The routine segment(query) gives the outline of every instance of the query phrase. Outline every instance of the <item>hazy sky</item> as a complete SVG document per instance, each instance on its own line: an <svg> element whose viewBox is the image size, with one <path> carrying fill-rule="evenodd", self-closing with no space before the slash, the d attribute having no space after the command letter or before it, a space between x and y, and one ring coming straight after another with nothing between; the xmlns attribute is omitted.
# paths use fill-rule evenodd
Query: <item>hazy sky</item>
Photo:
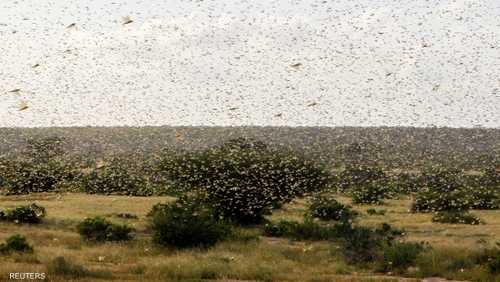
<svg viewBox="0 0 500 282"><path fill-rule="evenodd" d="M405 1L387 0L264 1L260 0L164 1L153 0L116 1L92 0L0 0L0 127L22 126L201 125L380 126L405 126L500 127L500 0L409 0ZM130 16L132 23L123 25L125 16Z"/></svg>

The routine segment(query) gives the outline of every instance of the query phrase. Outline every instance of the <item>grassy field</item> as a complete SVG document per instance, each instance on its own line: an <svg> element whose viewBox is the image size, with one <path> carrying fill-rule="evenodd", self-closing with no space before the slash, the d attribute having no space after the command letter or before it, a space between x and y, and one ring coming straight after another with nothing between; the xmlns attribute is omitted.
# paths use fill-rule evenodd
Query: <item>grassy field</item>
<svg viewBox="0 0 500 282"><path fill-rule="evenodd" d="M295 242L287 239L263 237L259 228L240 229L240 239L223 242L208 250L176 250L160 248L152 245L150 232L146 215L154 204L173 200L168 197L146 197L102 196L72 193L66 194L45 193L22 196L5 196L0 199L0 207L7 208L35 202L47 208L47 216L40 225L20 225L0 221L0 241L15 233L24 234L35 249L34 254L12 255L0 257L0 281L6 281L10 272L45 272L50 281L70 281L69 277L51 273L48 266L55 257L62 256L70 261L87 269L77 281L201 281L282 281L421 281L421 279L406 279L373 273L347 265L332 243L322 242ZM408 211L412 199L386 200L386 206L353 206L362 213L358 224L373 225L387 222L406 231L405 241L428 241L435 249L449 250L454 255L500 240L500 210L490 211L472 211L487 223L480 226L439 224L431 223L431 214L413 214ZM76 224L84 218L102 214L113 222L129 224L137 229L136 237L132 242L118 243L92 244L82 241L75 229ZM291 219L302 220L306 207L306 200L300 199L275 212L270 219ZM368 216L365 211L369 208L385 209L386 216ZM138 219L122 219L115 215L126 212L137 215ZM338 196L339 201L350 203L349 198Z"/></svg>

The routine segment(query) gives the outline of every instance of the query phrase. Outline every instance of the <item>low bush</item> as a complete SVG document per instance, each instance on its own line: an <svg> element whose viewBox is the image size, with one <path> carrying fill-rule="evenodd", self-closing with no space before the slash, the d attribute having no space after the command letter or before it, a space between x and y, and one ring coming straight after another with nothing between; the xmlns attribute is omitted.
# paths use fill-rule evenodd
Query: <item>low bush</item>
<svg viewBox="0 0 500 282"><path fill-rule="evenodd" d="M500 274L500 243L497 243L497 247L483 249L473 256L473 261L477 264L485 266L489 273L496 275Z"/></svg>
<svg viewBox="0 0 500 282"><path fill-rule="evenodd" d="M404 233L397 229L392 228L389 224L384 223L380 228L372 229L365 227L346 225L340 226L342 231L340 234L342 235L342 251L348 263L359 264L369 263L375 261L379 258L382 247L387 244L391 244L395 238L400 236Z"/></svg>
<svg viewBox="0 0 500 282"><path fill-rule="evenodd" d="M192 201L188 198L180 198L175 203L156 205L151 213L153 218L152 220L153 238L154 243L165 246L171 246L180 248L203 247L209 247L226 238L231 235L232 229L229 223L215 215L213 211L209 208L200 204L195 200Z"/></svg>
<svg viewBox="0 0 500 282"><path fill-rule="evenodd" d="M482 176L476 176L464 175L462 171L440 167L431 167L423 171L422 180L423 189L417 194L411 209L415 212L456 211L465 211L469 209L496 209L500 208L500 190L499 186L495 186L497 175L495 170L487 170Z"/></svg>
<svg viewBox="0 0 500 282"><path fill-rule="evenodd" d="M406 271L408 267L415 265L418 255L425 250L425 246L423 243L397 242L392 242L394 243L384 245L382 252L383 252L382 258L383 257L379 267L381 271L387 272L391 272L402 273Z"/></svg>
<svg viewBox="0 0 500 282"><path fill-rule="evenodd" d="M94 169L89 173L83 173L78 176L76 182L80 190L86 193L93 194L104 194L108 195L113 194L120 195L149 196L153 195L154 191L139 162L122 157L114 157L100 167Z"/></svg>
<svg viewBox="0 0 500 282"><path fill-rule="evenodd" d="M309 218L306 218L302 223L294 221L290 221L282 220L276 223L267 223L264 227L264 234L268 236L277 237L283 237L290 238L296 240L329 240L333 239L338 238L338 230L337 225L333 226L327 226L321 225L315 222Z"/></svg>
<svg viewBox="0 0 500 282"><path fill-rule="evenodd" d="M324 220L347 221L352 219L358 214L350 208L350 207L339 202L331 195L325 194L317 194L312 197L310 206L309 207L309 215L315 218L318 218Z"/></svg>
<svg viewBox="0 0 500 282"><path fill-rule="evenodd" d="M422 172L421 179L422 186L432 191L443 193L452 192L458 190L464 186L463 171L454 168L439 166L430 166L424 168Z"/></svg>
<svg viewBox="0 0 500 282"><path fill-rule="evenodd" d="M137 219L138 217L137 215L129 213L117 213L115 216L119 218L128 219Z"/></svg>
<svg viewBox="0 0 500 282"><path fill-rule="evenodd" d="M468 199L468 195L465 191L461 190L455 190L446 192L437 191L426 189L417 194L411 208L412 212L425 212L448 211L467 211L470 207L470 202Z"/></svg>
<svg viewBox="0 0 500 282"><path fill-rule="evenodd" d="M7 238L5 243L0 244L0 253L22 252L26 252L31 253L33 252L33 247L29 244L24 236L17 234L11 236Z"/></svg>
<svg viewBox="0 0 500 282"><path fill-rule="evenodd" d="M20 206L13 209L4 211L0 211L0 220L10 221L17 223L22 223L35 224L40 223L46 214L45 208L34 203L27 206Z"/></svg>
<svg viewBox="0 0 500 282"><path fill-rule="evenodd" d="M397 237L403 234L400 230L394 229L389 224L384 224L379 228L375 229L359 226L355 226L346 222L327 226L319 224L307 218L303 223L292 221L281 221L277 223L269 223L264 226L264 234L268 236L283 237L299 240L330 240L340 242L342 252L349 263L363 263L372 262L379 258L382 246L391 242Z"/></svg>
<svg viewBox="0 0 500 282"><path fill-rule="evenodd" d="M498 209L500 208L500 186L497 178L500 178L499 174L493 169L487 169L480 175L465 175L462 177L463 181L463 189L467 192L468 200L470 204L470 209L479 209L483 210Z"/></svg>
<svg viewBox="0 0 500 282"><path fill-rule="evenodd" d="M101 242L108 241L124 241L131 240L133 236L131 233L135 230L127 225L120 225L114 224L105 219L101 217L95 217L93 218L88 218L78 224L77 229L80 235L85 239L89 241Z"/></svg>
<svg viewBox="0 0 500 282"><path fill-rule="evenodd" d="M464 224L477 225L482 223L482 222L479 218L474 215L467 212L459 211L439 211L441 212L436 212L432 219L433 222L453 224Z"/></svg>
<svg viewBox="0 0 500 282"><path fill-rule="evenodd" d="M500 186L496 187L480 186L473 186L467 188L470 207L472 209L489 210L500 208Z"/></svg>
<svg viewBox="0 0 500 282"><path fill-rule="evenodd" d="M365 211L369 215L385 215L386 211L384 210L369 209Z"/></svg>
<svg viewBox="0 0 500 282"><path fill-rule="evenodd" d="M401 173L396 175L392 176L388 179L388 186L392 193L399 194L409 194L418 192L422 187L422 180L420 176L415 174L409 173Z"/></svg>
<svg viewBox="0 0 500 282"><path fill-rule="evenodd" d="M349 165L340 173L339 177L340 181L339 185L340 190L344 191L348 191L357 188L362 187L373 182L380 181L386 179L386 175L381 168L373 166L359 165Z"/></svg>
<svg viewBox="0 0 500 282"><path fill-rule="evenodd" d="M56 190L58 183L60 183L66 179L70 179L74 176L71 168L61 162L53 160L41 163L35 161L23 160L21 161L13 161L9 162L9 167L3 169L2 183L5 189L4 193L8 195L28 194L38 192L48 192Z"/></svg>
<svg viewBox="0 0 500 282"><path fill-rule="evenodd" d="M374 181L358 187L352 189L351 193L353 201L353 203L360 204L382 204L384 199L388 198L390 192L385 182L381 181Z"/></svg>
<svg viewBox="0 0 500 282"><path fill-rule="evenodd" d="M500 250L496 249L496 251L491 252L489 258L485 264L489 272L496 275L496 274L500 274Z"/></svg>

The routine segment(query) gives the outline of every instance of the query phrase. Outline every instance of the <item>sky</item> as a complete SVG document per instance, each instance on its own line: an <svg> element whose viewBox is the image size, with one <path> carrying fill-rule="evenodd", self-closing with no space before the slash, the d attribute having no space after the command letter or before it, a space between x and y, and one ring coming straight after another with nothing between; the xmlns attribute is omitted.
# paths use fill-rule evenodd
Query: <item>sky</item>
<svg viewBox="0 0 500 282"><path fill-rule="evenodd" d="M451 1L429 0L303 0L200 0L196 1L136 0L113 1L91 0L0 0L0 127L192 125L223 126L256 125L287 126L335 126L500 127L500 0L459 0Z"/></svg>

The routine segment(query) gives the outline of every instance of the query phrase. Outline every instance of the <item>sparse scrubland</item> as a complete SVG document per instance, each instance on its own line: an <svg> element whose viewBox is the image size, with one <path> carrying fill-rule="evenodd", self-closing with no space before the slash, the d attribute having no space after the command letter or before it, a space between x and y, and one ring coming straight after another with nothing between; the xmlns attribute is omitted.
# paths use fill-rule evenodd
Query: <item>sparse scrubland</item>
<svg viewBox="0 0 500 282"><path fill-rule="evenodd" d="M64 139L30 139L24 154L0 158L0 235L0 279L7 279L9 272L44 272L51 281L98 281L102 280L133 281L398 281L418 281L426 277L440 277L458 280L483 281L500 281L500 178L497 165L487 162L481 167L458 167L452 163L431 162L419 168L391 169L374 161L375 154L356 147L350 158L343 158L341 167L310 156L304 150L245 138L237 138L198 150L166 149L149 156L137 154L117 154L96 159L68 157L63 148Z"/></svg>

